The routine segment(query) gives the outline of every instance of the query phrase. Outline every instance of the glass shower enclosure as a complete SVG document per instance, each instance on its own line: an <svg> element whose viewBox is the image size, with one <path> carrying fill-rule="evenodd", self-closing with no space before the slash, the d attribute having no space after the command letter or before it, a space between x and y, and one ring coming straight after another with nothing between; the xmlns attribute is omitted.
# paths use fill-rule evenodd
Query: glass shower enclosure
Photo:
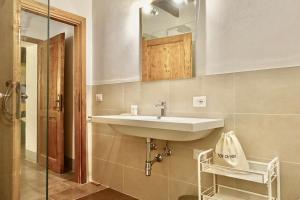
<svg viewBox="0 0 300 200"><path fill-rule="evenodd" d="M47 43L49 36L49 14L42 19L26 10L26 5L31 2L27 0L0 0L0 199L6 200L33 199L47 199L47 190L48 178L47 165L48 111L48 67L49 60ZM40 42L28 36L28 33L32 31L32 23L40 19L40 26L38 32L40 37L44 43L43 49L38 49L36 43ZM41 60L37 59L38 55L44 59ZM44 6L50 2L43 1Z"/></svg>

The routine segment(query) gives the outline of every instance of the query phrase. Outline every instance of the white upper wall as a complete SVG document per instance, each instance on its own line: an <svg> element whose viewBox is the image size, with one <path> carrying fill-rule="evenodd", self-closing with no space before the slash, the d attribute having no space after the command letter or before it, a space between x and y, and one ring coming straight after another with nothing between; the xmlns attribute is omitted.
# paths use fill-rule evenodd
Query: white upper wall
<svg viewBox="0 0 300 200"><path fill-rule="evenodd" d="M93 46L92 36L93 32L93 26L92 19L93 21L92 14L92 0L50 0L50 6L64 10L78 15L86 18L87 37L86 41L87 55L87 84L92 84L93 64L93 54L92 50ZM36 0L43 3L47 3L47 0ZM101 1L103 0L99 0L97 1Z"/></svg>
<svg viewBox="0 0 300 200"><path fill-rule="evenodd" d="M196 74L198 75L202 73L213 74L253 70L281 67L300 66L300 11L300 0L201 0L200 12L198 16L200 20L197 27ZM93 0L93 20L94 36L93 40L94 46L93 50L94 58L93 83L97 84L119 82L124 82L134 80L139 80L140 76L139 33L139 3L143 0Z"/></svg>
<svg viewBox="0 0 300 200"><path fill-rule="evenodd" d="M206 7L206 73L210 74L245 71L282 67L300 66L300 0L206 0Z"/></svg>
<svg viewBox="0 0 300 200"><path fill-rule="evenodd" d="M38 105L37 96L37 92L38 94L37 87L37 73L38 75L37 68L37 46L38 45L29 43L23 42L22 41L22 46L26 46L26 92L28 96L28 98L26 101L26 131L25 129L26 135L26 142L25 147L26 145L26 150L28 150L32 152L37 152L37 126L38 128L37 119L37 103Z"/></svg>
<svg viewBox="0 0 300 200"><path fill-rule="evenodd" d="M139 5L138 0L93 0L93 41L94 45L93 50L94 58L93 83L96 84L111 83L120 82L135 81L140 79L139 56L140 33L139 32Z"/></svg>

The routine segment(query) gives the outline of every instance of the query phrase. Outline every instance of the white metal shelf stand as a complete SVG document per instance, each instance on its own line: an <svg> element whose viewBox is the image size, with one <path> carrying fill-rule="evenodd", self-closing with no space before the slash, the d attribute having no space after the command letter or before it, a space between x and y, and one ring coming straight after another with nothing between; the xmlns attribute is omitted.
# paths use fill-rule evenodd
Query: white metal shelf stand
<svg viewBox="0 0 300 200"><path fill-rule="evenodd" d="M241 170L215 164L214 161L214 151L215 150L211 149L206 151L201 152L198 156L198 188L199 200L246 200L250 199L261 200L280 200L280 171L279 160L277 157L269 162L248 161L250 169L246 171L247 170ZM245 180L266 185L268 191L267 195L260 194L248 191L217 184L216 175L225 176L236 179ZM204 189L202 186L202 173L207 173L212 174L213 179L212 186ZM276 197L273 197L273 191L272 184L276 179Z"/></svg>

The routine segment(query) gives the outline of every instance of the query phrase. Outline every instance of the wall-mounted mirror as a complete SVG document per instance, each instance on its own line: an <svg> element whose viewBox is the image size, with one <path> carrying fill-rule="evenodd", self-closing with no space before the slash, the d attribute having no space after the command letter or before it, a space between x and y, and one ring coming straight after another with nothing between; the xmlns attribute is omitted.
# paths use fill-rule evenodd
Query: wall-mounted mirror
<svg viewBox="0 0 300 200"><path fill-rule="evenodd" d="M196 9L198 0L155 0L149 1L146 0L146 2L141 9L142 45L141 55L142 55L142 81L167 80L193 78L194 64L193 60L195 53L196 25Z"/></svg>

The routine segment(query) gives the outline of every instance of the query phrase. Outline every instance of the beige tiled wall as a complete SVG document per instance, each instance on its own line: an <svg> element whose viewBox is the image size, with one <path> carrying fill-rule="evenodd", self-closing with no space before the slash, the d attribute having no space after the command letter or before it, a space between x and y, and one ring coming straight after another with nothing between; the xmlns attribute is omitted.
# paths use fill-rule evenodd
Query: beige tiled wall
<svg viewBox="0 0 300 200"><path fill-rule="evenodd" d="M189 80L165 81L146 83L139 82L109 85L93 86L93 94L104 93L104 102L93 102L93 115L108 114L118 114L130 111L130 104L137 104L141 114L159 114L152 106L160 100L166 100L168 107L168 115L181 116L214 117L224 117L226 124L224 130L216 130L209 136L201 140L186 142L170 142L173 150L173 155L162 162L153 166L153 176L145 177L144 172L145 150L145 139L119 135L106 125L93 124L93 151L92 156L93 180L99 182L143 200L176 200L180 195L189 194L197 194L197 180L196 161L192 159L193 148L204 149L214 147L222 131L235 130L246 153L249 158L261 160L270 159L275 156L279 156L281 160L282 186L282 200L296 200L300 198L300 85L300 67L290 68L258 71L221 75L205 76ZM220 181L246 188L251 188L265 193L265 189L247 182L231 181L220 177ZM206 108L192 108L192 97L197 95L206 95L208 102ZM163 146L163 141L158 141L159 145Z"/></svg>

